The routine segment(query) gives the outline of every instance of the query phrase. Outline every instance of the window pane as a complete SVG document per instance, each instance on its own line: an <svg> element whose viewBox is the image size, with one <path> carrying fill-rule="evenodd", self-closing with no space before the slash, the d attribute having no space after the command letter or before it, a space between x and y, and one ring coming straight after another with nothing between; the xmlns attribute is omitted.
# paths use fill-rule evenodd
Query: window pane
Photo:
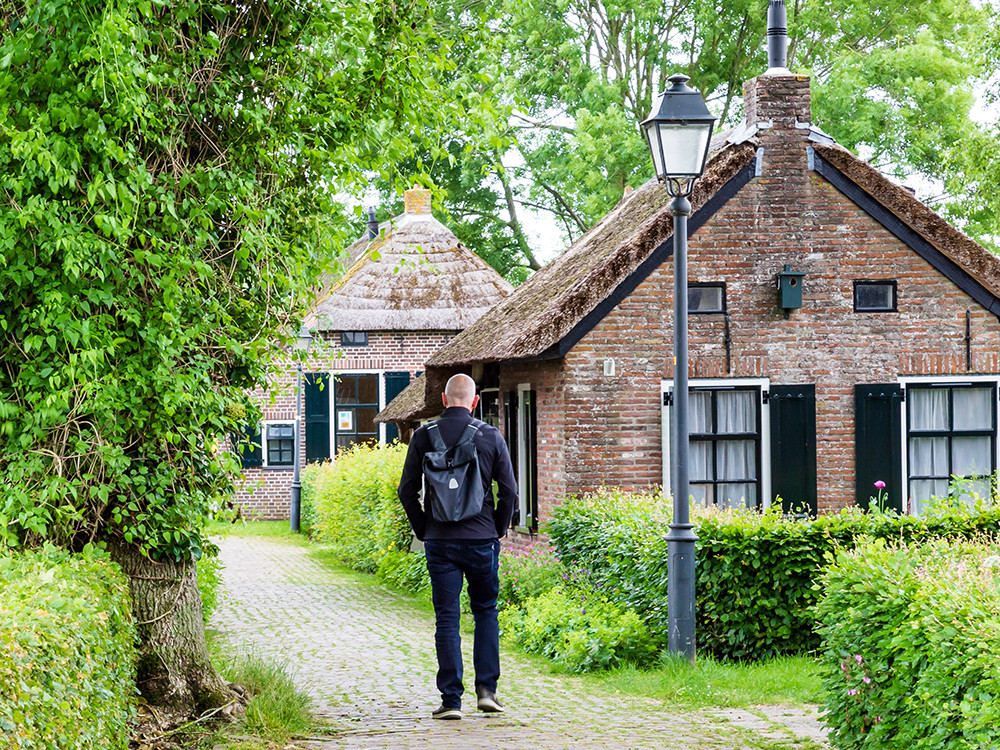
<svg viewBox="0 0 1000 750"><path fill-rule="evenodd" d="M357 432L362 434L365 433L370 434L377 433L377 426L374 420L378 410L374 407L361 407L357 409Z"/></svg>
<svg viewBox="0 0 1000 750"><path fill-rule="evenodd" d="M953 437L952 442L952 473L961 476L990 476L993 470L991 458L991 437Z"/></svg>
<svg viewBox="0 0 1000 750"><path fill-rule="evenodd" d="M358 403L357 394L357 376L343 375L337 378L335 385L335 400L337 404L354 404Z"/></svg>
<svg viewBox="0 0 1000 750"><path fill-rule="evenodd" d="M948 430L948 389L942 388L929 389L923 388L910 388L908 394L911 405L910 410L910 429L916 431L934 430L943 431Z"/></svg>
<svg viewBox="0 0 1000 750"><path fill-rule="evenodd" d="M993 388L954 388L953 393L953 429L957 431L964 430L991 430L993 426Z"/></svg>
<svg viewBox="0 0 1000 750"><path fill-rule="evenodd" d="M915 480L911 482L911 506L910 510L911 514L917 515L923 513L927 504L932 498L945 497L948 491L948 480L942 479L937 480Z"/></svg>
<svg viewBox="0 0 1000 750"><path fill-rule="evenodd" d="M724 310L724 289L720 286L714 286L702 287L689 287L688 292L688 298L689 312L693 313L704 312L720 312Z"/></svg>
<svg viewBox="0 0 1000 750"><path fill-rule="evenodd" d="M714 479L712 472L712 446L711 442L705 441L692 441L690 444L689 457L689 473L691 480L710 480Z"/></svg>
<svg viewBox="0 0 1000 750"><path fill-rule="evenodd" d="M358 403L363 404L378 404L378 375L364 375L358 377Z"/></svg>
<svg viewBox="0 0 1000 750"><path fill-rule="evenodd" d="M714 501L714 489L712 485L707 485L691 484L689 487L689 494L695 503L704 507L708 507L712 505Z"/></svg>
<svg viewBox="0 0 1000 750"><path fill-rule="evenodd" d="M737 480L756 479L755 442L747 440L741 441L725 440L716 442L717 474L717 480Z"/></svg>
<svg viewBox="0 0 1000 750"><path fill-rule="evenodd" d="M911 476L948 476L948 457L947 438L911 438L910 442L909 463L909 472Z"/></svg>
<svg viewBox="0 0 1000 750"><path fill-rule="evenodd" d="M756 488L755 484L745 483L730 483L718 485L718 506L726 508L752 508L756 507Z"/></svg>
<svg viewBox="0 0 1000 750"><path fill-rule="evenodd" d="M718 428L718 434L745 433L756 433L756 408L755 399L756 393L749 391L721 391L717 394Z"/></svg>
<svg viewBox="0 0 1000 750"><path fill-rule="evenodd" d="M893 297L893 286L889 284L865 283L855 283L855 305L858 310L891 310L895 308Z"/></svg>
<svg viewBox="0 0 1000 750"><path fill-rule="evenodd" d="M689 433L694 434L713 434L711 391L690 391L689 396Z"/></svg>

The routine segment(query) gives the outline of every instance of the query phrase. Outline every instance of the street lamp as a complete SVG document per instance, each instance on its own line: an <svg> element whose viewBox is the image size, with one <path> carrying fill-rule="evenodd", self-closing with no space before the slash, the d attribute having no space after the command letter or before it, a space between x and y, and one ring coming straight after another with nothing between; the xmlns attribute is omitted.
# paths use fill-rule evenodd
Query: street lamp
<svg viewBox="0 0 1000 750"><path fill-rule="evenodd" d="M297 372L295 418L294 428L293 477L291 490L290 531L295 532L300 532L301 498L300 467L301 443L301 432L302 354L307 351L313 338L309 330L303 324L293 344L293 350L296 354L296 366Z"/></svg>
<svg viewBox="0 0 1000 750"><path fill-rule="evenodd" d="M673 516L668 535L668 651L673 654L682 654L693 664L696 651L695 628L695 543L697 539L690 521L689 505L688 346L687 219L691 212L690 196L696 179L703 173L715 121L700 94L686 85L689 76L676 74L668 79L671 85L654 104L650 115L641 125L651 152L658 180L663 182L672 199L670 206L673 222L674 268L674 395L671 425L673 452L672 470Z"/></svg>

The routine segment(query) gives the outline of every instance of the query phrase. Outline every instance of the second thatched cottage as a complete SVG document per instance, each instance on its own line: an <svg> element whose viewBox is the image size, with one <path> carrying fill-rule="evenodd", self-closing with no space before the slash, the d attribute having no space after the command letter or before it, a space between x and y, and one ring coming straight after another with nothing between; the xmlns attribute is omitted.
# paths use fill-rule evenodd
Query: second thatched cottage
<svg viewBox="0 0 1000 750"><path fill-rule="evenodd" d="M696 185L689 227L691 494L698 503L766 507L781 501L786 511L822 512L869 501L875 480L885 481L890 505L917 514L931 496L946 494L951 476L967 477L984 495L998 463L998 388L1000 376L1000 261L918 201L911 193L841 147L812 123L809 78L776 68L744 85L746 123L715 138L706 172ZM380 417L406 425L438 413L443 382L455 371L470 373L486 393L494 393L522 489L517 532L531 534L562 497L608 485L635 489L661 484L669 491L669 418L672 396L672 221L664 189L653 180L631 193L581 239L428 360L426 375ZM798 284L800 299L779 294L781 281Z"/></svg>
<svg viewBox="0 0 1000 750"><path fill-rule="evenodd" d="M511 292L511 286L494 269L468 249L431 212L431 191L415 187L404 194L404 213L381 226L370 221L368 235L347 248L348 270L318 300L304 324L324 346L312 345L304 370L303 413L299 426L302 445L299 464L334 459L338 451L360 442L388 443L399 437L395 425L375 423L375 415L388 404L416 377L429 357ZM270 519L288 518L296 426L294 366L289 364L267 392L257 393L265 419L249 431L251 450L240 450L245 479L235 499L247 515Z"/></svg>

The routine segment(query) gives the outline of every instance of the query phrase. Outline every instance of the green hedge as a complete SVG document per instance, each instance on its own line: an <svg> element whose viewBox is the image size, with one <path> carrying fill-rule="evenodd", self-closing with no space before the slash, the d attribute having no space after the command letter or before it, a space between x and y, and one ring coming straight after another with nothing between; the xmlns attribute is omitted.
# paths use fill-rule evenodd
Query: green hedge
<svg viewBox="0 0 1000 750"><path fill-rule="evenodd" d="M859 748L904 748L944 750L1000 747L1000 580L1000 560L997 543L931 542L920 546L890 545L877 541L841 555L822 577L823 596L816 609L824 642L821 659L827 710L825 717L834 746L843 750Z"/></svg>
<svg viewBox="0 0 1000 750"><path fill-rule="evenodd" d="M129 607L128 585L119 568L107 560L89 554L75 555L49 549L44 551L0 555L0 746L14 750L90 750L94 748L124 749L128 747L128 722L132 714L135 691L134 656L134 630Z"/></svg>
<svg viewBox="0 0 1000 750"><path fill-rule="evenodd" d="M396 493L407 446L394 443L390 445L359 445L338 454L335 461L307 467L302 476L304 504L310 508L311 535L330 547L343 562L354 569L379 575L383 580L411 590L419 591L428 585L422 554L408 554L411 530Z"/></svg>
<svg viewBox="0 0 1000 750"><path fill-rule="evenodd" d="M949 506L920 518L852 509L810 520L790 520L775 512L739 511L698 511L693 517L698 537L696 548L697 633L699 648L720 659L743 660L806 652L819 647L813 612L819 593L813 588L820 571L839 546L853 547L860 539L876 538L912 541L942 537L967 537L1000 529L1000 508L972 512L963 506ZM640 613L657 644L667 644L667 542L670 504L660 496L607 491L595 496L569 498L555 509L548 530L562 562L583 572L612 600Z"/></svg>

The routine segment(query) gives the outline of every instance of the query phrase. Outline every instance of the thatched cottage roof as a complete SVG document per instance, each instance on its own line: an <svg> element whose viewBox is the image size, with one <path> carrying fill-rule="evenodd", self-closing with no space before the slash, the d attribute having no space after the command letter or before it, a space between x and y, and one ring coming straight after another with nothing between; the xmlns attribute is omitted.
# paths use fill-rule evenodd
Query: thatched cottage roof
<svg viewBox="0 0 1000 750"><path fill-rule="evenodd" d="M476 324L467 329L431 357L427 367L445 367L539 356L559 342L648 258L672 234L672 219L665 190L653 179L629 194L597 224L561 255L532 276ZM756 148L751 140L736 143L722 142L696 186L691 202L695 212L736 174L754 161Z"/></svg>
<svg viewBox="0 0 1000 750"><path fill-rule="evenodd" d="M406 192L406 211L387 225L377 238L357 240L347 251L349 267L346 273L323 294L306 320L306 325L312 330L365 331L458 331L464 329L511 292L512 287L493 268L460 243L453 233L430 214L430 191L415 188Z"/></svg>

